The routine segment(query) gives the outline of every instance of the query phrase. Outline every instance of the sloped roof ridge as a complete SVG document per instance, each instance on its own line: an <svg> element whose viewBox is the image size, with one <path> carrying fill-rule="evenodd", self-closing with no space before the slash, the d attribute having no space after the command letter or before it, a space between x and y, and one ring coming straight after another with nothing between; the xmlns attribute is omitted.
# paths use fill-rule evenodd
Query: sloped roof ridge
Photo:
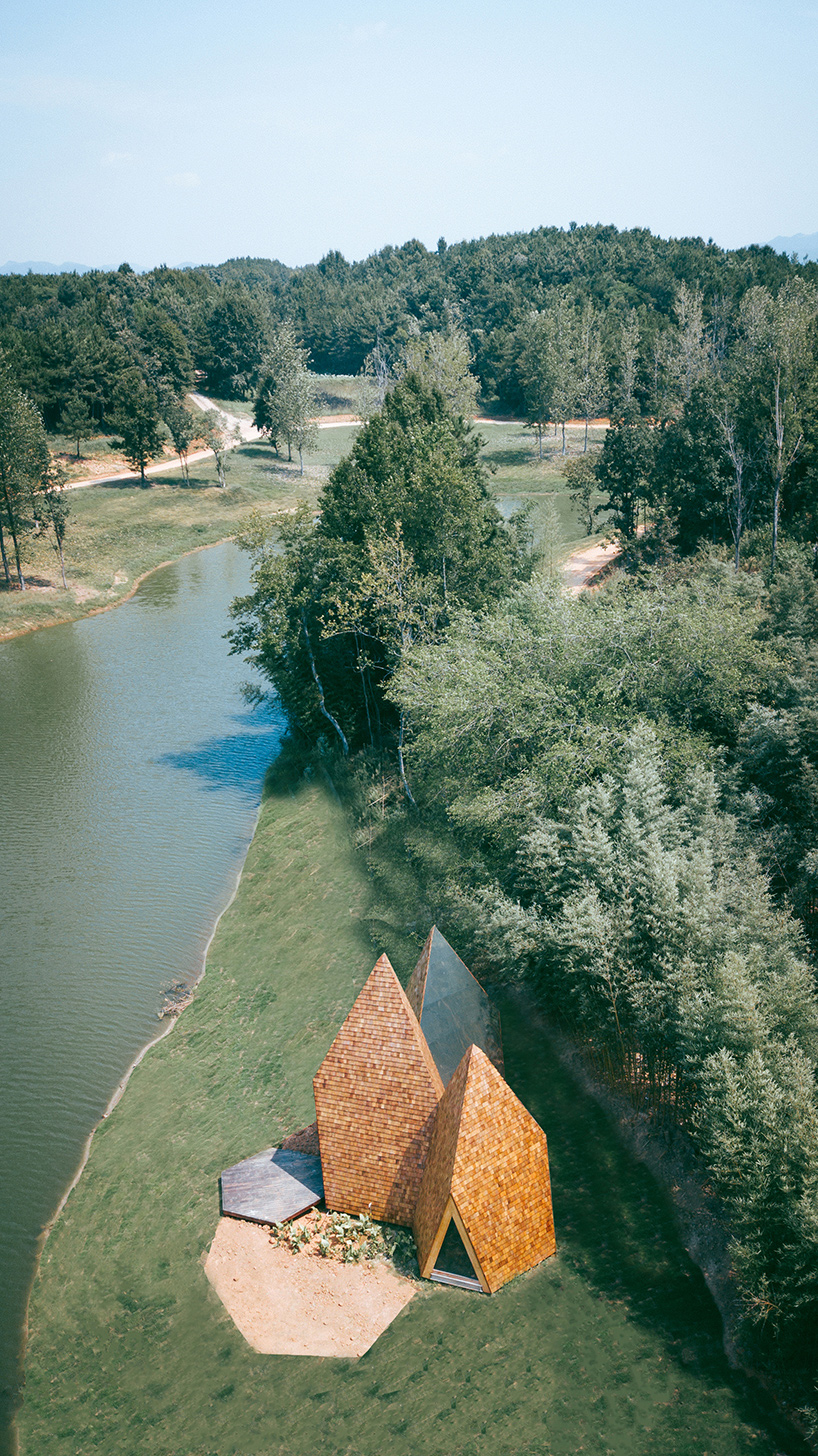
<svg viewBox="0 0 818 1456"><path fill-rule="evenodd" d="M406 989L406 994L410 1004L419 1022L420 1021L433 939L437 927L433 924L428 935L419 959L413 971Z"/></svg>
<svg viewBox="0 0 818 1456"><path fill-rule="evenodd" d="M403 1013L413 1038L438 1095L442 1096L443 1086L439 1072L422 1031L417 1017L386 954L382 953L366 980L319 1068L319 1073L337 1056L355 1025L366 1018L369 1012L369 1003L379 992L394 1000L394 1009Z"/></svg>

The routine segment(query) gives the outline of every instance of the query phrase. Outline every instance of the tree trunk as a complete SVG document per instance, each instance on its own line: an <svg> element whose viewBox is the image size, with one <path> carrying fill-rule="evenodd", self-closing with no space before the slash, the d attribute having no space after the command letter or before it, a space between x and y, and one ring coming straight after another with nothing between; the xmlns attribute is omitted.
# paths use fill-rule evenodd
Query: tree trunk
<svg viewBox="0 0 818 1456"><path fill-rule="evenodd" d="M14 522L14 516L7 483L4 481L3 488L8 518L8 523L13 542L17 572L21 591L26 589L21 567L19 544L16 528Z"/></svg>
<svg viewBox="0 0 818 1456"><path fill-rule="evenodd" d="M566 453L565 421L563 420L561 423L562 435L562 448L561 452L564 457Z"/></svg>
<svg viewBox="0 0 818 1456"><path fill-rule="evenodd" d="M0 520L0 555L2 555L2 561L6 580L7 588L11 589L11 580L6 551L2 522Z"/></svg>
<svg viewBox="0 0 818 1456"><path fill-rule="evenodd" d="M416 802L410 788L406 777L403 750L405 717L403 712L401 712L398 748L398 756L400 777L407 796L412 805L416 807Z"/></svg>
<svg viewBox="0 0 818 1456"><path fill-rule="evenodd" d="M64 589L67 589L67 584L65 572L64 558L62 542L58 537L58 547L62 578Z"/></svg>
<svg viewBox="0 0 818 1456"><path fill-rule="evenodd" d="M543 456L542 440L543 438L543 428L541 422L538 426L539 459L542 460Z"/></svg>
<svg viewBox="0 0 818 1456"><path fill-rule="evenodd" d="M302 610L302 626L307 647L312 675L318 691L320 712L331 724L340 738L345 756L349 755L349 745L345 735L340 725L326 707L323 688L317 671L306 621L306 613Z"/></svg>
<svg viewBox="0 0 818 1456"><path fill-rule="evenodd" d="M584 447L583 453L587 453L588 443L589 418L586 413L585 420L585 424Z"/></svg>
<svg viewBox="0 0 818 1456"><path fill-rule="evenodd" d="M772 542L770 572L771 577L774 573L777 549L779 518L781 483L780 475L777 471L775 485L773 507L772 538Z"/></svg>
<svg viewBox="0 0 818 1456"><path fill-rule="evenodd" d="M299 444L298 448L300 471L300 475L303 476L303 457L302 448Z"/></svg>

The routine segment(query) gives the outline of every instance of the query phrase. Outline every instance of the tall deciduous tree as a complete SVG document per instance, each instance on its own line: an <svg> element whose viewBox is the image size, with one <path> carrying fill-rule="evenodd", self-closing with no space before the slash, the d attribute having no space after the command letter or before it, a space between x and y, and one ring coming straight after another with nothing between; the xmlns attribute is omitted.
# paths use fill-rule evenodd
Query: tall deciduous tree
<svg viewBox="0 0 818 1456"><path fill-rule="evenodd" d="M454 413L468 419L475 415L480 384L471 372L471 357L467 335L454 314L450 313L447 330L422 333L416 325L405 345L399 375L412 372L427 386L438 389Z"/></svg>
<svg viewBox="0 0 818 1456"><path fill-rule="evenodd" d="M282 440L287 442L288 459L292 461L292 446L296 445L299 455L300 468L303 475L303 451L314 447L317 442L317 428L313 417L316 409L316 394L314 377L309 370L309 353L298 343L293 325L287 320L274 331L271 346L264 359L255 400L254 423L261 433L267 435L277 452Z"/></svg>
<svg viewBox="0 0 818 1456"><path fill-rule="evenodd" d="M22 591L26 585L22 569L20 542L23 535L33 524L35 517L34 500L35 492L49 467L50 457L42 420L38 410L23 392L18 389L4 361L0 355L0 550L7 588L12 584L6 546L6 533L11 536L19 586Z"/></svg>
<svg viewBox="0 0 818 1456"><path fill-rule="evenodd" d="M553 397L555 385L551 330L546 315L535 311L530 314L518 333L519 352L517 370L520 379L525 407L526 425L537 432L539 459L543 457L542 441L545 427L554 417Z"/></svg>
<svg viewBox="0 0 818 1456"><path fill-rule="evenodd" d="M602 348L602 337L599 315L589 300L583 307L577 327L575 364L576 382L576 400L585 422L584 452L587 452L589 423L591 417L598 415L605 405L607 389L607 371Z"/></svg>
<svg viewBox="0 0 818 1456"><path fill-rule="evenodd" d="M655 434L648 422L635 411L631 411L620 419L613 421L605 440L596 468L600 489L608 493L602 508L610 511L615 528L628 541L636 536L640 507L652 500L652 481L656 447Z"/></svg>
<svg viewBox="0 0 818 1456"><path fill-rule="evenodd" d="M176 400L169 400L164 403L162 416L170 434L174 447L177 451L184 480L189 482L188 452L195 433L195 428L191 414L182 403Z"/></svg>
<svg viewBox="0 0 818 1456"><path fill-rule="evenodd" d="M818 318L818 290L799 278L787 282L774 298L764 287L751 288L742 301L739 322L746 360L747 382L757 396L760 419L760 443L766 457L772 497L772 521L771 572L775 567L782 495L793 466L804 444L804 410L808 392L815 387L816 365L816 322Z"/></svg>
<svg viewBox="0 0 818 1456"><path fill-rule="evenodd" d="M64 555L64 544L67 533L70 507L65 489L66 483L66 472L61 463L52 461L41 482L40 489L36 495L34 503L37 516L53 533L54 547L59 559L63 586L67 590Z"/></svg>
<svg viewBox="0 0 818 1456"><path fill-rule="evenodd" d="M124 454L132 468L139 471L142 485L146 485L145 466L162 451L162 438L158 399L155 392L147 382L139 369L132 367L120 377L114 392L115 423L122 439Z"/></svg>
<svg viewBox="0 0 818 1456"><path fill-rule="evenodd" d="M219 484L221 488L226 488L226 453L236 444L237 438L235 428L231 428L222 412L213 410L208 412L200 429L207 446L213 453L216 465Z"/></svg>

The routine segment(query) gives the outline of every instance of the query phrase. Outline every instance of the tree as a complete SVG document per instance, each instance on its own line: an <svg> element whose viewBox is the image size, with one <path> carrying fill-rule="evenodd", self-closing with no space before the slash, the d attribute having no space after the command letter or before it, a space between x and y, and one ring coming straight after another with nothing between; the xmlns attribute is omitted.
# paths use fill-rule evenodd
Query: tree
<svg viewBox="0 0 818 1456"><path fill-rule="evenodd" d="M537 431L539 458L543 458L542 443L544 429L553 417L553 397L555 384L553 366L551 331L546 317L543 313L533 312L519 331L519 351L517 371L521 383L525 407L526 424Z"/></svg>
<svg viewBox="0 0 818 1456"><path fill-rule="evenodd" d="M0 549L7 587L12 584L6 549L5 531L12 537L19 588L25 590L26 585L22 570L20 544L21 536L35 523L34 494L49 466L50 456L41 416L35 406L16 385L4 361L0 355Z"/></svg>
<svg viewBox="0 0 818 1456"><path fill-rule="evenodd" d="M213 453L215 460L220 488L226 488L226 470L225 455L237 443L237 430L229 426L221 411L207 411L200 429L206 445Z"/></svg>
<svg viewBox="0 0 818 1456"><path fill-rule="evenodd" d="M395 381L388 354L379 338L375 346L367 355L358 377L358 384L356 390L356 414L365 423L382 408L388 389Z"/></svg>
<svg viewBox="0 0 818 1456"><path fill-rule="evenodd" d="M681 414L657 431L658 444L654 478L657 494L665 499L674 523L674 544L684 555L695 551L703 538L714 542L725 535L728 522L738 526L739 541L746 522L746 501L742 495L736 523L734 512L734 475L727 447L728 435L733 429L731 402L724 387L714 378L705 378L694 386Z"/></svg>
<svg viewBox="0 0 818 1456"><path fill-rule="evenodd" d="M66 436L76 442L76 459L80 458L81 441L89 435L91 427L90 413L87 399L75 391L68 397L61 410L61 424L63 432Z"/></svg>
<svg viewBox="0 0 818 1456"><path fill-rule="evenodd" d="M611 512L614 526L626 541L636 537L640 507L653 499L652 478L656 446L654 431L638 413L632 411L621 418L612 422L596 465L600 489L606 491L608 497L601 508Z"/></svg>
<svg viewBox="0 0 818 1456"><path fill-rule="evenodd" d="M141 485L146 486L145 466L162 451L161 423L156 393L148 384L139 369L132 367L123 373L116 386L113 399L116 426L122 438L123 450L126 458L134 470L139 470Z"/></svg>
<svg viewBox="0 0 818 1456"><path fill-rule="evenodd" d="M202 353L205 365L208 389L219 398L247 398L257 386L270 333L270 319L265 305L242 285L229 285L224 287L205 313L203 320L203 342Z"/></svg>
<svg viewBox="0 0 818 1456"><path fill-rule="evenodd" d="M597 474L597 456L584 454L564 462L562 473L569 485L570 498L582 521L588 536L593 535L596 511L592 500L599 488Z"/></svg>
<svg viewBox="0 0 818 1456"><path fill-rule="evenodd" d="M470 420L476 412L480 384L471 372L471 359L468 339L453 311L450 309L447 330L422 333L416 322L404 347L398 379L406 373L412 373L428 387L439 389L452 412Z"/></svg>
<svg viewBox="0 0 818 1456"><path fill-rule="evenodd" d="M577 403L576 342L576 317L566 296L559 296L549 311L553 384L552 395L553 423L561 426L562 442L562 456L566 453L565 425L575 410Z"/></svg>
<svg viewBox="0 0 818 1456"><path fill-rule="evenodd" d="M760 405L760 441L765 454L772 492L772 524L771 573L775 570L782 492L804 443L804 411L808 392L815 387L816 364L815 353L818 289L799 278L786 282L775 298L763 287L751 288L742 301L739 318L739 332L744 351L745 375Z"/></svg>
<svg viewBox="0 0 818 1456"><path fill-rule="evenodd" d="M163 417L178 455L184 480L189 483L188 450L195 433L192 416L183 404L175 400L169 400L163 406Z"/></svg>
<svg viewBox="0 0 818 1456"><path fill-rule="evenodd" d="M35 509L38 519L43 520L51 529L54 539L54 547L60 562L63 587L67 590L64 556L64 543L66 535L70 506L65 490L66 476L64 468L59 464L52 461L42 481L40 490L35 497Z"/></svg>
<svg viewBox="0 0 818 1456"><path fill-rule="evenodd" d="M589 421L591 417L596 416L605 405L606 397L607 373L602 348L602 337L598 313L589 300L582 309L577 330L576 353L576 398L585 422L584 452L587 452Z"/></svg>
<svg viewBox="0 0 818 1456"><path fill-rule="evenodd" d="M618 378L616 392L620 415L635 406L639 366L641 333L636 311L631 309L621 326L618 342Z"/></svg>
<svg viewBox="0 0 818 1456"><path fill-rule="evenodd" d="M303 450L314 448L317 443L317 428L313 417L316 409L316 395L314 379L308 368L309 354L297 341L293 324L287 320L274 331L270 348L264 359L255 400L254 423L261 433L267 436L277 452L281 439L287 440L288 459L292 461L292 445L298 448L301 474L303 474Z"/></svg>
<svg viewBox="0 0 818 1456"><path fill-rule="evenodd" d="M421 630L429 631L461 606L478 607L496 598L531 571L530 559L513 529L507 528L489 493L477 438L439 393L409 373L386 397L383 409L359 432L349 456L334 470L319 496L317 520L309 509L281 528L279 544L263 535L245 539L254 558L252 594L234 604L233 650L247 651L276 688L290 718L315 740L330 722L337 737L352 746L396 737L400 751L400 720L384 693L409 638Z"/></svg>

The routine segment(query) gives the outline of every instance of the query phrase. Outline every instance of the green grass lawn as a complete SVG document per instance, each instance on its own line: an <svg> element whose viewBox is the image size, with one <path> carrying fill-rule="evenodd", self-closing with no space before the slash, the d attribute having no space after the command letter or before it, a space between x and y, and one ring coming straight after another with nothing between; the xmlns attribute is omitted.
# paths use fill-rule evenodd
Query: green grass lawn
<svg viewBox="0 0 818 1456"><path fill-rule="evenodd" d="M69 492L71 514L65 548L68 591L62 589L58 558L47 540L31 536L24 539L23 572L32 590L0 590L0 639L19 632L77 618L120 601L132 591L135 580L158 565L234 534L242 517L253 507L272 514L293 509L299 501L314 499L327 473L348 450L355 431L351 426L321 431L318 450L305 459L305 474L300 476L298 463L277 459L270 446L260 443L245 446L227 456L227 489L218 488L214 463L205 460L191 466L191 480L187 486L178 470L152 476L146 489L130 482L85 488Z"/></svg>
<svg viewBox="0 0 818 1456"><path fill-rule="evenodd" d="M726 1364L720 1346L720 1322L702 1280L676 1239L671 1211L643 1168L624 1153L604 1116L567 1075L514 1001L502 1004L507 1078L548 1132L559 1255L490 1298L428 1284L360 1361L261 1356L246 1345L205 1279L202 1263L219 1218L218 1172L312 1119L311 1079L376 957L365 928L370 891L362 856L351 850L345 811L319 775L306 778L285 754L269 777L262 812L236 900L221 920L194 1003L135 1071L123 1099L95 1136L87 1168L48 1241L31 1301L25 1399L20 1419L21 1456L127 1456L392 1456L574 1456L733 1456L799 1452L800 1446ZM405 979L417 948L395 937L384 946Z"/></svg>
<svg viewBox="0 0 818 1456"><path fill-rule="evenodd" d="M556 543L556 557L563 560L571 551L601 538L604 531L604 521L598 521L599 528L592 537L588 537L584 525L570 499L567 481L561 472L564 461L583 452L584 428L571 427L566 433L567 456L563 458L561 435L543 437L543 459L539 457L537 435L519 422L505 422L500 424L480 424L475 427L486 443L481 455L492 470L492 489L505 516L522 506L529 506L535 544L541 545L548 527L549 507L555 509L559 533ZM604 429L591 429L589 433L589 449L599 449L604 439Z"/></svg>

